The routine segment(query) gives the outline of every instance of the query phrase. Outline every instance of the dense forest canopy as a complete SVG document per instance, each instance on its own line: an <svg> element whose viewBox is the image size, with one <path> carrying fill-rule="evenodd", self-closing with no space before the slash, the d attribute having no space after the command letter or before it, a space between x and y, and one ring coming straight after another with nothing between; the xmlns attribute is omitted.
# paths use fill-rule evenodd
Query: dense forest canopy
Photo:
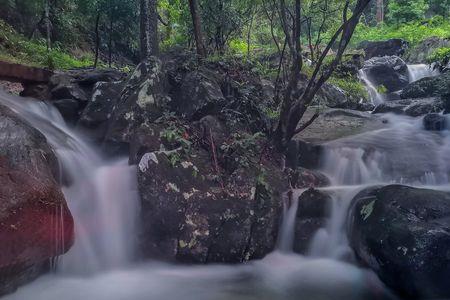
<svg viewBox="0 0 450 300"><path fill-rule="evenodd" d="M140 7L137 0L56 0L49 0L52 45L68 50L79 56L93 56L98 35L100 52L104 61L108 61L110 53L116 60L125 59L129 62L137 62L139 58L139 21ZM206 47L209 53L214 54L232 53L245 54L250 49L269 53L283 46L283 31L278 14L278 1L270 0L249 1L245 0L200 0L198 3ZM373 0L367 7L356 35L363 36L366 26L389 26L419 21L428 18L438 16L444 18L448 17L450 9L450 0L393 0L377 1ZM159 40L162 49L166 50L174 46L193 47L193 30L188 1L178 0L158 0ZM330 37L333 30L339 26L341 20L340 15L345 1L333 0L307 0L302 2L301 36L305 46L311 37L315 37L313 44L323 44L325 39ZM1 11L0 16L28 38L45 39L45 12L46 0L0 0ZM294 1L286 1L289 10L287 22L292 23ZM382 15L380 19L380 8Z"/></svg>

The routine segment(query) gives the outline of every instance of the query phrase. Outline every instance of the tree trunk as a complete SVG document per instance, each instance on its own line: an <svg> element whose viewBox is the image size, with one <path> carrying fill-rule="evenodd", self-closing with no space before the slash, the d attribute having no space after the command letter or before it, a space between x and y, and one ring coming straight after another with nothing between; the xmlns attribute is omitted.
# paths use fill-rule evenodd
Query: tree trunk
<svg viewBox="0 0 450 300"><path fill-rule="evenodd" d="M50 51L51 49L51 29L50 10L50 0L46 0L45 9L45 17L46 35L46 41L47 51Z"/></svg>
<svg viewBox="0 0 450 300"><path fill-rule="evenodd" d="M307 109L322 86L330 77L340 62L345 51L362 14L371 0L357 0L352 13L349 12L350 0L346 0L343 12L343 20L342 24L332 37L320 56L315 66L314 71L305 88L301 90L297 89L300 78L300 74L302 63L301 57L300 32L300 17L301 5L300 0L296 0L295 17L296 21L294 26L293 39L293 63L289 83L285 90L283 102L281 106L280 117L278 125L272 136L275 145L279 151L284 151L288 146L294 136L306 127L305 126L297 127ZM331 49L337 43L337 51L334 59L326 69L322 68L323 64ZM280 8L285 8L284 4L284 0L280 0ZM285 38L290 36L288 31ZM308 121L306 124L313 123Z"/></svg>
<svg viewBox="0 0 450 300"><path fill-rule="evenodd" d="M377 0L376 5L377 11L376 16L377 24L380 24L384 22L384 0Z"/></svg>
<svg viewBox="0 0 450 300"><path fill-rule="evenodd" d="M113 15L112 6L110 9L110 16L109 33L108 51L109 53L109 66L111 69L112 63L112 51L113 33Z"/></svg>
<svg viewBox="0 0 450 300"><path fill-rule="evenodd" d="M142 61L147 59L150 55L159 55L158 30L158 21L157 4L157 0L140 0L140 57Z"/></svg>
<svg viewBox="0 0 450 300"><path fill-rule="evenodd" d="M99 29L100 16L100 12L97 12L95 27L95 53L94 68L97 68L99 55L100 40Z"/></svg>
<svg viewBox="0 0 450 300"><path fill-rule="evenodd" d="M149 0L149 11L148 9L149 15L149 45L150 55L155 56L159 55L158 29L158 19L157 4L157 0Z"/></svg>
<svg viewBox="0 0 450 300"><path fill-rule="evenodd" d="M194 36L196 44L197 53L201 58L205 58L207 54L206 53L206 49L204 43L202 26L201 17L200 17L198 5L197 0L189 0L189 5L192 18L194 32Z"/></svg>

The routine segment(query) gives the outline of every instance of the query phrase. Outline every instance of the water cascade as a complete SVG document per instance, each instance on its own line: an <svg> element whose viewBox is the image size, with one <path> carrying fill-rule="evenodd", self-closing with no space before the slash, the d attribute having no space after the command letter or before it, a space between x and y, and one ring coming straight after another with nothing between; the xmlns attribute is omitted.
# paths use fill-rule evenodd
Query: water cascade
<svg viewBox="0 0 450 300"><path fill-rule="evenodd" d="M408 69L409 77L410 82L414 82L426 77L433 77L439 75L439 71L434 69L433 66L428 65L424 64L415 64L411 65L408 65Z"/></svg>
<svg viewBox="0 0 450 300"><path fill-rule="evenodd" d="M58 112L51 105L33 100L28 100L1 93L0 104L10 107L43 133L55 150L60 161L62 170L68 184L63 190L76 223L76 241L72 249L60 259L57 272L42 277L30 284L20 288L16 293L6 296L4 300L34 299L41 300L63 299L70 300L88 299L105 300L158 300L162 299L215 300L231 299L246 300L263 299L267 300L306 299L316 298L325 299L379 299L379 294L390 295L374 273L335 259L339 255L314 255L307 257L291 253L298 197L303 191L294 192L293 203L286 203L285 216L280 235L280 249L262 260L239 266L220 266L186 267L153 262L142 263L137 266L132 263L134 226L138 209L135 170L123 159L112 161L102 158L95 148L88 144L75 132L66 126ZM335 245L340 245L339 249L345 249L343 231L338 229L339 237L330 243L329 250ZM330 224L342 223L343 217L338 220L330 220Z"/></svg>

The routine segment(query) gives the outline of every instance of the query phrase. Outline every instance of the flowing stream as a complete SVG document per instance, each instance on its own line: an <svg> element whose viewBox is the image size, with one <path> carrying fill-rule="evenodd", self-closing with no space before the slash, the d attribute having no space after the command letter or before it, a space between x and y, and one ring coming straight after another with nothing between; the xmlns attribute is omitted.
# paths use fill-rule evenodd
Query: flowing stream
<svg viewBox="0 0 450 300"><path fill-rule="evenodd" d="M3 300L75 300L84 299L107 300L170 300L174 299L197 300L275 300L298 299L304 300L347 299L394 299L374 273L355 266L345 233L345 222L349 205L354 196L365 187L376 184L402 183L417 186L432 186L437 189L446 189L449 183L450 161L450 132L435 133L422 130L422 118L386 115L389 124L386 128L326 143L322 161L321 171L331 179L333 186L321 189L331 195L333 199L330 218L325 226L317 231L305 257L292 252L296 218L298 207L298 198L305 190L295 191L292 203L286 202L283 222L281 226L278 250L261 260L238 266L211 265L207 266L181 266L151 261L138 263L133 261L135 227L139 208L135 166L128 166L126 159L109 160L104 158L93 146L84 141L83 137L66 126L56 109L47 103L16 97L0 91L0 104L10 107L45 135L57 154L61 165L61 182L65 183L63 190L75 221L75 243L71 250L59 259L56 272L42 277L30 284L20 288L16 293L6 296ZM410 67L411 78L418 78L424 75L423 67ZM376 92L369 79L362 78L369 88Z"/></svg>

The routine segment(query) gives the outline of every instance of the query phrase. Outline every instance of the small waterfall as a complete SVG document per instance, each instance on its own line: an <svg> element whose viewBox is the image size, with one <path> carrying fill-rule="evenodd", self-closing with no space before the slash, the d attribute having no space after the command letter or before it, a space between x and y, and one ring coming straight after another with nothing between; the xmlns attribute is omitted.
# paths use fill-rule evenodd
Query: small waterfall
<svg viewBox="0 0 450 300"><path fill-rule="evenodd" d="M97 152L72 130L68 128L58 111L52 106L46 103L31 99L20 98L0 91L0 104L4 105L13 110L44 134L58 157L64 180L70 183L62 189L75 222L75 244L69 252L59 259L57 269L65 273L91 273L110 268L123 266L130 260L133 250L133 239L135 218L138 207L138 202L135 170L133 166L128 166L127 160L109 161L102 158ZM58 223L54 230L59 231Z"/></svg>
<svg viewBox="0 0 450 300"><path fill-rule="evenodd" d="M360 70L359 71L359 77L364 83L369 94L372 104L376 106L385 102L385 98L383 94L379 93L378 89L377 88L372 82L365 71L362 69Z"/></svg>
<svg viewBox="0 0 450 300"><path fill-rule="evenodd" d="M410 82L414 82L426 77L433 77L439 75L439 71L438 70L434 70L432 66L424 64L415 64L413 65L408 65L409 80Z"/></svg>

